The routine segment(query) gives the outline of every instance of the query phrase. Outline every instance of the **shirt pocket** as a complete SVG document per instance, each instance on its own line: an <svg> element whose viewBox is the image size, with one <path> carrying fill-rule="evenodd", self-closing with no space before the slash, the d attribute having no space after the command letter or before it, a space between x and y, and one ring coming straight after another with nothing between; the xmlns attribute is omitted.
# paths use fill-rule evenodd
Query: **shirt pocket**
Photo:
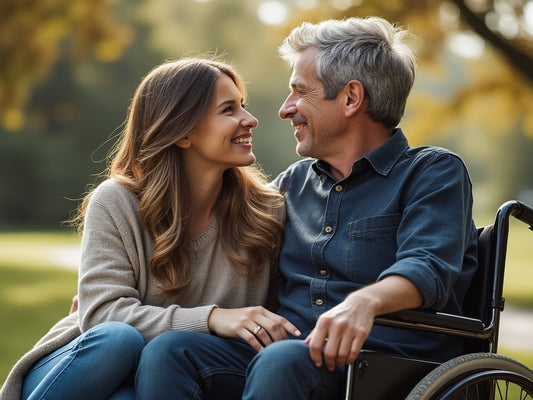
<svg viewBox="0 0 533 400"><path fill-rule="evenodd" d="M364 218L348 223L348 246L345 267L345 271L347 278L354 282L363 284L367 284L375 282L380 274L394 263L396 258L397 245L396 238L397 232L401 219L401 214L397 213Z"/></svg>

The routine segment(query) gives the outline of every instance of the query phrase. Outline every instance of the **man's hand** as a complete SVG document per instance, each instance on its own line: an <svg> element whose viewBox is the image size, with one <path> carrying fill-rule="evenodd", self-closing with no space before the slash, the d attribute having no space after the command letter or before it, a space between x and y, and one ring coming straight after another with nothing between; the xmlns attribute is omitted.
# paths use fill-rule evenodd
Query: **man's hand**
<svg viewBox="0 0 533 400"><path fill-rule="evenodd" d="M297 328L284 318L260 306L232 309L214 308L209 317L208 324L211 331L222 337L231 337L235 338L239 337L245 340L257 351L276 341L288 339L288 334L299 336L301 333Z"/></svg>
<svg viewBox="0 0 533 400"><path fill-rule="evenodd" d="M309 345L310 356L317 367L321 367L324 362L329 371L333 371L336 366L353 363L357 357L372 328L376 316L405 309L416 308L422 305L422 298L418 290L412 282L400 276L389 276L383 280L352 293L342 302L335 307L321 315L318 319L315 327L304 341Z"/></svg>
<svg viewBox="0 0 533 400"><path fill-rule="evenodd" d="M328 370L333 371L337 365L349 364L355 361L362 347L372 328L375 315L375 308L372 304L372 299L360 296L355 292L350 295L343 302L320 316L315 327L304 341L309 345L311 358L317 367L322 367L323 360Z"/></svg>

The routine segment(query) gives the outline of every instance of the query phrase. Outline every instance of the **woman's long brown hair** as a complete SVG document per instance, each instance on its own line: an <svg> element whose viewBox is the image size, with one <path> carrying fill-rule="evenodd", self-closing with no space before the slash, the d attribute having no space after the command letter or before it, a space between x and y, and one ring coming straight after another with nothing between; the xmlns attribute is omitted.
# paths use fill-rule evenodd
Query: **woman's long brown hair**
<svg viewBox="0 0 533 400"><path fill-rule="evenodd" d="M201 120L213 95L215 82L220 74L225 74L231 78L245 97L245 88L240 77L231 66L217 61L205 59L185 59L179 61L169 62L157 67L146 76L137 89L130 107L125 128L115 145L108 175L137 195L140 201L139 210L145 226L154 239L154 249L150 263L151 272L161 283L162 296L171 296L186 288L190 279L193 257L190 238L187 234L188 218L191 209L189 188L184 173L177 141L191 133ZM271 261L278 256L284 226L272 214L272 210L283 206L283 199L278 193L265 186L266 179L258 168L252 166L231 168L223 174L223 188L215 210L219 227L219 236L224 249L235 266L250 274L256 273L266 261ZM81 228L91 192L83 200L76 220Z"/></svg>

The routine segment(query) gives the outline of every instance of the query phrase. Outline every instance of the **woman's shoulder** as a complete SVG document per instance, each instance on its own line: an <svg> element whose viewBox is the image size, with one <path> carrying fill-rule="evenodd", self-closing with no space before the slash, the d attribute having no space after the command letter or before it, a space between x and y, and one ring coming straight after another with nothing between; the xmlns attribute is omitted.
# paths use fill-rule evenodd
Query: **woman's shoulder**
<svg viewBox="0 0 533 400"><path fill-rule="evenodd" d="M127 188L116 180L112 178L109 178L99 184L93 192L91 200L97 202L106 204L110 204L137 203L138 200L134 193Z"/></svg>
<svg viewBox="0 0 533 400"><path fill-rule="evenodd" d="M115 179L111 178L104 181L97 186L92 193L90 199L87 209L87 216L90 215L102 221L110 217L115 220L138 220L139 200L135 194Z"/></svg>

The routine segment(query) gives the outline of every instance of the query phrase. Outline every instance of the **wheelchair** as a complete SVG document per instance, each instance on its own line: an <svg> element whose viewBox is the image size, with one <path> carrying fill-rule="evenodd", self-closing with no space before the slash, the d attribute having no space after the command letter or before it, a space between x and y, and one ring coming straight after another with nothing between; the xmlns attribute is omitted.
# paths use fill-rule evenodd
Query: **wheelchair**
<svg viewBox="0 0 533 400"><path fill-rule="evenodd" d="M478 229L478 269L473 279L464 301L463 316L418 310L406 310L376 318L376 324L454 335L465 338L465 354L441 364L433 361L409 358L363 350L356 361L347 368L346 400L434 400L445 399L454 400L533 399L533 371L517 361L497 353L500 313L504 310L503 284L510 215L527 225L533 231L533 209L514 199L503 204L498 210L493 224Z"/></svg>

